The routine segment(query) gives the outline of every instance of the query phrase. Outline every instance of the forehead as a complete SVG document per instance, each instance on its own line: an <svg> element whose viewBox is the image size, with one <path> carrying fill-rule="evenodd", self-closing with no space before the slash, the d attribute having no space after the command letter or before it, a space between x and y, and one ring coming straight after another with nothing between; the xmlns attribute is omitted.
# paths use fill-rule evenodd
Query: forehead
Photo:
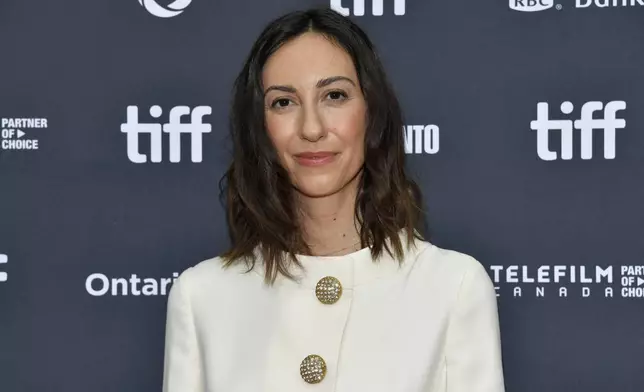
<svg viewBox="0 0 644 392"><path fill-rule="evenodd" d="M262 75L265 86L276 83L303 84L315 84L319 79L331 76L346 76L356 79L356 71L352 60L348 53L340 46L333 43L320 34L306 33L288 42L279 49L269 58L264 67Z"/></svg>

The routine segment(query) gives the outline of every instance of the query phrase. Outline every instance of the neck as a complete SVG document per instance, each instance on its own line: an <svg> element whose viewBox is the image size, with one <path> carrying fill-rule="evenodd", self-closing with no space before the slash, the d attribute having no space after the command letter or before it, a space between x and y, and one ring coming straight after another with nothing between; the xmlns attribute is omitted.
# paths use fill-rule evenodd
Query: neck
<svg viewBox="0 0 644 392"><path fill-rule="evenodd" d="M315 198L307 197L300 194L298 198L300 209L300 217L305 241L310 245L312 255L344 255L360 249L360 243L359 228L355 219L355 204L357 192L357 186L350 184L339 192L325 197Z"/></svg>

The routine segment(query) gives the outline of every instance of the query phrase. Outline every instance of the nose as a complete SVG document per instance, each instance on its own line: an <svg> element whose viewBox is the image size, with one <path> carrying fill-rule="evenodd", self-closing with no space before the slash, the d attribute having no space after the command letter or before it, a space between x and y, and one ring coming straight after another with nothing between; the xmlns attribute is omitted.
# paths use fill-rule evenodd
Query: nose
<svg viewBox="0 0 644 392"><path fill-rule="evenodd" d="M300 129L300 137L305 140L312 142L318 141L326 136L326 131L320 114L317 107L314 105L305 105L303 112L304 119Z"/></svg>

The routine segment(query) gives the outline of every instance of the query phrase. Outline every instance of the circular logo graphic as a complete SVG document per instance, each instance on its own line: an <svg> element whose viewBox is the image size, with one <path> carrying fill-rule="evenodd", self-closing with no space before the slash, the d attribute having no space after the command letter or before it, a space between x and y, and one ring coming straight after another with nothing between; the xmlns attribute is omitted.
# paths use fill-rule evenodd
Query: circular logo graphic
<svg viewBox="0 0 644 392"><path fill-rule="evenodd" d="M190 4L192 0L176 0L170 4L166 7L161 6L154 0L138 0L141 6L142 6L149 12L153 15L158 17L167 18L173 17L178 15L182 13Z"/></svg>

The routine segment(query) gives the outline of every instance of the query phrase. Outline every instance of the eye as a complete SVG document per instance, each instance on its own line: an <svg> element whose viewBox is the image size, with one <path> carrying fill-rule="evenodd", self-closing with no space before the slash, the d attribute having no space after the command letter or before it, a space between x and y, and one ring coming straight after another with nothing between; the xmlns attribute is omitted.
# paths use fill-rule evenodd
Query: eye
<svg viewBox="0 0 644 392"><path fill-rule="evenodd" d="M271 106L273 108L281 109L286 107L291 101L290 99L284 98L280 98L272 102Z"/></svg>
<svg viewBox="0 0 644 392"><path fill-rule="evenodd" d="M330 100L339 101L346 99L347 98L347 94L345 92L341 91L332 91L328 93L328 96L332 99Z"/></svg>

